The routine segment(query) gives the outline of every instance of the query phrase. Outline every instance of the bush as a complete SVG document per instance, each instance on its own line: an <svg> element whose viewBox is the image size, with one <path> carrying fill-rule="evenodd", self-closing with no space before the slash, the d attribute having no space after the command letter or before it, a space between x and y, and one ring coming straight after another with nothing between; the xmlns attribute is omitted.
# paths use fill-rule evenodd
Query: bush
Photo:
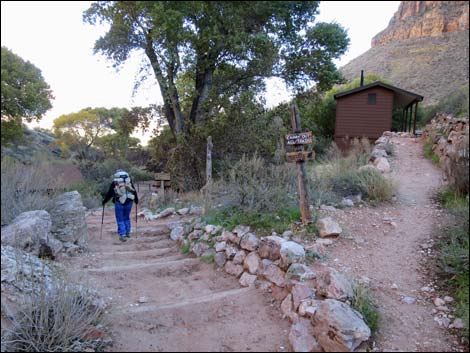
<svg viewBox="0 0 470 353"><path fill-rule="evenodd" d="M354 295L351 303L353 308L359 312L360 312L369 328L371 329L371 333L373 334L377 331L380 321L380 315L375 304L373 302L370 294L368 290L365 286L357 283L354 287Z"/></svg>
<svg viewBox="0 0 470 353"><path fill-rule="evenodd" d="M106 322L104 309L94 304L94 296L90 291L81 286L56 278L50 288L43 284L36 284L36 288L32 291L30 299L26 300L12 319L13 327L5 329L5 334L2 338L2 350L14 352L81 352L86 349L101 350L104 346L105 342L96 339L90 334L98 327L103 330Z"/></svg>
<svg viewBox="0 0 470 353"><path fill-rule="evenodd" d="M393 194L393 186L390 180L383 177L381 173L375 170L368 169L364 169L357 172L357 176L362 193L365 197L372 201L382 202L387 201L391 199Z"/></svg>
<svg viewBox="0 0 470 353"><path fill-rule="evenodd" d="M2 158L1 163L1 184L2 188L1 197L1 221L2 225L8 224L17 216L21 213L26 211L46 209L52 205L53 198L59 193L64 192L63 181L54 172L49 162L38 159L34 159L33 165L24 165L10 158Z"/></svg>

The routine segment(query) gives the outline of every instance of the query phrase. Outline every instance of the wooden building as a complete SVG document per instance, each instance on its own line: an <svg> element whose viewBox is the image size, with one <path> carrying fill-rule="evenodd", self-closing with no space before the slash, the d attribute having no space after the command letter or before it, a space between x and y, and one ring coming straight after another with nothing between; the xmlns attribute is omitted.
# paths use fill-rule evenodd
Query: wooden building
<svg viewBox="0 0 470 353"><path fill-rule="evenodd" d="M375 140L381 136L383 132L392 130L392 114L395 109L400 109L401 113L400 131L407 131L415 133L416 127L416 115L418 103L422 101L423 97L417 94L378 81L373 83L361 86L357 88L339 93L334 95L336 102L335 141L340 148L347 148L351 139L366 137L371 140Z"/></svg>

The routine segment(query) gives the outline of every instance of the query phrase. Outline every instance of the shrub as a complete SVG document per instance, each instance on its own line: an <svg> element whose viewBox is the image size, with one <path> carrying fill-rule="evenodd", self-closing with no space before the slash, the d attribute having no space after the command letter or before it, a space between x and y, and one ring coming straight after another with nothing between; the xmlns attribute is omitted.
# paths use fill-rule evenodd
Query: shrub
<svg viewBox="0 0 470 353"><path fill-rule="evenodd" d="M106 324L104 309L94 304L94 296L90 291L81 286L68 282L64 279L56 278L50 288L44 284L36 284L30 298L26 299L12 319L12 327L5 330L5 334L2 338L2 350L8 351L31 352L81 352L85 349L102 350L105 342L95 339L91 334L98 326L102 331Z"/></svg>
<svg viewBox="0 0 470 353"><path fill-rule="evenodd" d="M391 199L393 194L393 186L391 181L383 177L379 171L369 169L365 169L357 172L357 176L362 193L365 197L372 201L376 201L381 202L386 201Z"/></svg>
<svg viewBox="0 0 470 353"><path fill-rule="evenodd" d="M17 216L22 212L34 210L47 209L52 203L52 199L59 193L64 192L63 181L54 172L49 162L38 159L34 159L33 165L24 165L10 158L2 158L1 163L1 184L2 188L1 197L1 221L2 225L8 224Z"/></svg>
<svg viewBox="0 0 470 353"><path fill-rule="evenodd" d="M380 315L375 304L373 302L370 294L368 290L364 285L360 284L354 284L354 295L351 303L353 308L359 312L360 312L369 328L371 329L371 333L374 334L377 330L379 326L380 320Z"/></svg>

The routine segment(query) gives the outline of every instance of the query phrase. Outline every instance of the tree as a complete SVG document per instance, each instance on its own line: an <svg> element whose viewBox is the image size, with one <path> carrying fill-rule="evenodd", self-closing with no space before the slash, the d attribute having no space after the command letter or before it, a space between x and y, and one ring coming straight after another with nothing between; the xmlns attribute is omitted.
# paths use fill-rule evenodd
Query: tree
<svg viewBox="0 0 470 353"><path fill-rule="evenodd" d="M215 98L225 94L239 94L239 88L255 87L258 91L263 88L263 78L275 76L280 77L295 89L299 89L314 81L320 89L326 89L341 78L332 60L342 55L350 43L345 30L337 24L313 23L318 10L318 1L239 1L235 2L219 1L97 1L84 14L84 20L92 24L98 21L110 23L110 30L95 42L95 51L105 54L118 67L125 62L133 51L139 50L144 52L157 79L163 99L163 113L174 135L189 133L193 125L201 125L207 120Z"/></svg>
<svg viewBox="0 0 470 353"><path fill-rule="evenodd" d="M40 70L28 61L26 61L2 45L1 52L1 110L2 144L9 141L16 136L20 136L22 131L22 125L23 119L29 122L34 119L40 120L45 112L52 107L51 101L53 98L49 85L45 82Z"/></svg>

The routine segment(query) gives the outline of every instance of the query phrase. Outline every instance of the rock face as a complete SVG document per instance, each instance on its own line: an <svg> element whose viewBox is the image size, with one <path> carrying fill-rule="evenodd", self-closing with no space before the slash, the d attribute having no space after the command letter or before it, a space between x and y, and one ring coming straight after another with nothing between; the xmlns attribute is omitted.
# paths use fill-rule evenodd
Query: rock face
<svg viewBox="0 0 470 353"><path fill-rule="evenodd" d="M365 323L361 315L356 311L344 303L331 299L327 299L318 306L312 319L313 329L314 335L324 350L328 352L342 352L353 351L364 341L369 339L371 332L369 328Z"/></svg>
<svg viewBox="0 0 470 353"><path fill-rule="evenodd" d="M13 220L11 224L3 228L1 234L2 245L9 245L22 250L32 253L38 257L41 244L47 244L50 236L50 231L52 223L51 218L48 212L44 210L40 210L36 211L31 211L22 213Z"/></svg>
<svg viewBox="0 0 470 353"><path fill-rule="evenodd" d="M469 6L467 1L404 1L386 29L375 36L372 42L372 48L340 69L343 74L348 80L352 80L360 76L360 71L377 74L389 81L396 86L424 96L423 105L432 105L464 86L468 85L469 76L468 65L469 37Z"/></svg>
<svg viewBox="0 0 470 353"><path fill-rule="evenodd" d="M54 200L54 204L49 212L51 216L52 222L51 233L59 240L63 242L69 242L78 245L82 248L87 248L88 244L88 239L87 226L85 216L85 212L86 208L83 205L80 194L76 191L72 191L60 195Z"/></svg>
<svg viewBox="0 0 470 353"><path fill-rule="evenodd" d="M467 1L402 1L397 12L394 15L386 29L375 36L372 40L372 47L380 46L393 41L411 38L415 38L433 36L439 36L445 33L450 32L461 31L469 28L469 6Z"/></svg>

